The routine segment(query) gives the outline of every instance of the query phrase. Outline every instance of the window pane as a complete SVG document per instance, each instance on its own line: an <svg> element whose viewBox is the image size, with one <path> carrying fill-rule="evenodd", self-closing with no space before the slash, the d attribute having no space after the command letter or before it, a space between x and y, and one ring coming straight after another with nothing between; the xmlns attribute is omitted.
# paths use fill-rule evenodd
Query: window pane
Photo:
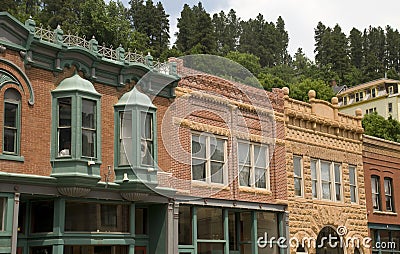
<svg viewBox="0 0 400 254"><path fill-rule="evenodd" d="M350 189L351 198L351 202L356 202L356 188L353 186L351 186Z"/></svg>
<svg viewBox="0 0 400 254"><path fill-rule="evenodd" d="M250 167L246 167L244 166L240 168L239 179L240 186L250 186Z"/></svg>
<svg viewBox="0 0 400 254"><path fill-rule="evenodd" d="M90 232L129 232L129 209L128 205L110 204L87 203L75 202L66 202L65 215L65 231Z"/></svg>
<svg viewBox="0 0 400 254"><path fill-rule="evenodd" d="M58 126L60 127L63 126L71 126L71 98L59 98L58 101L58 108L59 112L58 116L59 122Z"/></svg>
<svg viewBox="0 0 400 254"><path fill-rule="evenodd" d="M267 212L257 212L257 237L263 237L265 232L267 232L268 238L273 237L278 238L279 236L278 231L277 216L275 213Z"/></svg>
<svg viewBox="0 0 400 254"><path fill-rule="evenodd" d="M351 185L355 185L355 168L353 167L349 167L349 173L350 183Z"/></svg>
<svg viewBox="0 0 400 254"><path fill-rule="evenodd" d="M129 161L130 159L132 162L133 156L132 143L132 139L130 138L125 138L120 141L120 150L119 148L120 154L119 161L119 165L129 165ZM129 157L129 160L128 159Z"/></svg>
<svg viewBox="0 0 400 254"><path fill-rule="evenodd" d="M250 164L250 145L246 143L238 143L238 153L239 163L242 164Z"/></svg>
<svg viewBox="0 0 400 254"><path fill-rule="evenodd" d="M311 166L310 164L311 169L311 173L312 179L317 179L316 169L317 161L315 160L311 160Z"/></svg>
<svg viewBox="0 0 400 254"><path fill-rule="evenodd" d="M5 215L5 198L0 198L0 231L3 231L4 229L3 227Z"/></svg>
<svg viewBox="0 0 400 254"><path fill-rule="evenodd" d="M36 202L32 202L31 205L31 233L52 232L53 230L54 205L53 201L38 201Z"/></svg>
<svg viewBox="0 0 400 254"><path fill-rule="evenodd" d="M230 210L228 214L229 240L229 250L232 251L238 251L238 242L239 242L238 238L238 234L237 213L231 211Z"/></svg>
<svg viewBox="0 0 400 254"><path fill-rule="evenodd" d="M58 131L58 146L59 144L58 152L59 152L58 156L70 156L71 154L71 128L59 128Z"/></svg>
<svg viewBox="0 0 400 254"><path fill-rule="evenodd" d="M147 234L147 208L136 208L135 211L135 233L139 235L143 235Z"/></svg>
<svg viewBox="0 0 400 254"><path fill-rule="evenodd" d="M211 162L211 182L216 183L223 183L223 163Z"/></svg>
<svg viewBox="0 0 400 254"><path fill-rule="evenodd" d="M207 239L220 240L224 239L222 213L222 209L217 208L199 207L197 210L197 223L198 235L198 239Z"/></svg>
<svg viewBox="0 0 400 254"><path fill-rule="evenodd" d="M339 184L335 184L335 191L336 197L336 201L340 201L341 199L341 185Z"/></svg>
<svg viewBox="0 0 400 254"><path fill-rule="evenodd" d="M254 156L255 166L257 167L261 167L266 168L267 166L267 151L266 147L262 147L257 145L254 145Z"/></svg>
<svg viewBox="0 0 400 254"><path fill-rule="evenodd" d="M89 130L82 130L82 156L91 157L95 157L95 145L96 135L95 131Z"/></svg>
<svg viewBox="0 0 400 254"><path fill-rule="evenodd" d="M377 189L377 178L375 177L371 177L371 183L372 193L376 193L378 192Z"/></svg>
<svg viewBox="0 0 400 254"><path fill-rule="evenodd" d="M142 140L141 147L142 164L147 165L153 165L153 142L148 140Z"/></svg>
<svg viewBox="0 0 400 254"><path fill-rule="evenodd" d="M386 178L384 180L385 194L387 195L391 195L391 180Z"/></svg>
<svg viewBox="0 0 400 254"><path fill-rule="evenodd" d="M152 136L152 127L153 129L152 120L152 115L151 113L141 112L141 121L142 125L141 136L143 139L153 139Z"/></svg>
<svg viewBox="0 0 400 254"><path fill-rule="evenodd" d="M340 176L341 178L340 171L340 165L338 164L334 164L335 180L335 182L340 183L341 181Z"/></svg>
<svg viewBox="0 0 400 254"><path fill-rule="evenodd" d="M330 183L322 183L322 198L325 199L331 199L330 190Z"/></svg>
<svg viewBox="0 0 400 254"><path fill-rule="evenodd" d="M293 162L294 172L294 176L302 178L301 177L301 167L302 169L301 161L301 157L297 156L293 156Z"/></svg>
<svg viewBox="0 0 400 254"><path fill-rule="evenodd" d="M189 206L179 206L179 222L178 226L179 242L178 244L183 245L191 245L192 243L192 208Z"/></svg>
<svg viewBox="0 0 400 254"><path fill-rule="evenodd" d="M301 179L297 178L294 179L295 194L296 196L300 196L302 195L301 188Z"/></svg>
<svg viewBox="0 0 400 254"><path fill-rule="evenodd" d="M6 101L19 102L21 100L21 96L19 92L16 89L10 88L6 90L4 94L4 100Z"/></svg>
<svg viewBox="0 0 400 254"><path fill-rule="evenodd" d="M16 153L17 151L16 147L17 131L16 129L12 129L4 128L4 145L3 149L5 152Z"/></svg>
<svg viewBox="0 0 400 254"><path fill-rule="evenodd" d="M192 157L201 158L206 158L206 141L204 136L192 135Z"/></svg>
<svg viewBox="0 0 400 254"><path fill-rule="evenodd" d="M85 128L95 129L96 127L95 122L96 102L91 100L83 99L82 100L82 127Z"/></svg>
<svg viewBox="0 0 400 254"><path fill-rule="evenodd" d="M11 127L17 127L17 118L18 108L18 104L5 103L4 122L4 126Z"/></svg>
<svg viewBox="0 0 400 254"><path fill-rule="evenodd" d="M252 216L251 212L241 212L240 215L240 230L241 228L240 237L241 235L240 239L242 242L251 241L251 231L253 223L252 222Z"/></svg>
<svg viewBox="0 0 400 254"><path fill-rule="evenodd" d="M223 254L224 252L224 244L222 243L198 243L198 249L197 253L200 254Z"/></svg>
<svg viewBox="0 0 400 254"><path fill-rule="evenodd" d="M330 181L330 163L325 162L321 162L321 179L324 181Z"/></svg>
<svg viewBox="0 0 400 254"><path fill-rule="evenodd" d="M114 245L116 246L96 245L86 245L88 246L82 245L67 245L65 246L64 247L64 254L128 254L129 252L129 246L122 246Z"/></svg>
<svg viewBox="0 0 400 254"><path fill-rule="evenodd" d="M124 112L121 112L120 115L120 138L124 139L125 138L132 138L132 112L128 111Z"/></svg>
<svg viewBox="0 0 400 254"><path fill-rule="evenodd" d="M314 181L313 179L312 184L312 192L313 198L317 198L317 181Z"/></svg>
<svg viewBox="0 0 400 254"><path fill-rule="evenodd" d="M32 254L52 254L52 250L54 248L51 246L41 246L37 247L32 247L31 246L30 251L29 253Z"/></svg>
<svg viewBox="0 0 400 254"><path fill-rule="evenodd" d="M206 162L202 160L194 159L192 159L192 180L198 180L205 181L206 173Z"/></svg>
<svg viewBox="0 0 400 254"><path fill-rule="evenodd" d="M224 145L225 141L220 139L214 139L210 138L210 148L211 160L224 161Z"/></svg>
<svg viewBox="0 0 400 254"><path fill-rule="evenodd" d="M255 168L255 187L258 188L266 188L266 178L265 173L266 173L264 168Z"/></svg>

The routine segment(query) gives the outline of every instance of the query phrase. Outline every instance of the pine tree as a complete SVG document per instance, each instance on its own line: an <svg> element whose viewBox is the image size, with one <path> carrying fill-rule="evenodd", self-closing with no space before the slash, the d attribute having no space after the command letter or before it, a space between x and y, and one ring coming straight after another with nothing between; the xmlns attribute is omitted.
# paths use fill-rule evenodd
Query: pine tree
<svg viewBox="0 0 400 254"><path fill-rule="evenodd" d="M400 34L398 30L393 30L390 26L386 26L386 46L385 44L386 50L386 56L387 70L393 69L395 72L399 73L400 49Z"/></svg>
<svg viewBox="0 0 400 254"><path fill-rule="evenodd" d="M352 65L357 68L360 69L362 68L363 58L363 51L362 34L360 31L355 28L354 28L350 31L349 40L349 45L350 43L349 50L350 60Z"/></svg>

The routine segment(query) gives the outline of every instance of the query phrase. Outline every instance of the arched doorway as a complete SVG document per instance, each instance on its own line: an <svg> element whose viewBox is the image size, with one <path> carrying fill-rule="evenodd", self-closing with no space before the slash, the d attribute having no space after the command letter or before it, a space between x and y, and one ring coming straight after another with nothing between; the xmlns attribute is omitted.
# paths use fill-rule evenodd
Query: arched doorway
<svg viewBox="0 0 400 254"><path fill-rule="evenodd" d="M331 228L333 227L325 226L319 233L317 238L316 247L316 254L344 254L343 250L340 246L340 238L335 229Z"/></svg>

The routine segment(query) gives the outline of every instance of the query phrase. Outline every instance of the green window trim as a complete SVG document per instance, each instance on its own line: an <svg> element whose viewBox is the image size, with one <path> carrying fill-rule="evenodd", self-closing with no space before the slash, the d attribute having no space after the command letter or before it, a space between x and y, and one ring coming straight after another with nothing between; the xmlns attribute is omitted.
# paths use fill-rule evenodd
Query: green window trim
<svg viewBox="0 0 400 254"><path fill-rule="evenodd" d="M73 160L94 161L97 163L101 163L101 145L100 114L101 112L100 99L95 97L85 95L81 95L71 92L53 96L53 102L54 106L53 111L53 133L54 140L53 144L52 155L53 160L64 161ZM93 110L92 116L85 116L90 118L89 123L82 115L84 114L83 109L85 102L90 102ZM59 115L68 110L70 110L70 119L62 119ZM68 104L67 100L70 100L70 109L61 110L61 104L64 104L64 107ZM84 143L87 142L88 147L85 148ZM91 134L92 135L85 135L84 132ZM65 135L61 135L62 132L66 133Z"/></svg>
<svg viewBox="0 0 400 254"><path fill-rule="evenodd" d="M3 139L2 146L3 150L1 159L6 159L18 161L23 161L23 157L20 156L20 150L21 116L21 96L18 90L12 88L8 88L4 94L4 104L3 127Z"/></svg>

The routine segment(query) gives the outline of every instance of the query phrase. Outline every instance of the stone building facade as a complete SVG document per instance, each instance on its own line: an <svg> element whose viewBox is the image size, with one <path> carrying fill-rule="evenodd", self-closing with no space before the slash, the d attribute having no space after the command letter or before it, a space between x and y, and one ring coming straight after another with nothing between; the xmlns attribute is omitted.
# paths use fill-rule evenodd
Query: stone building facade
<svg viewBox="0 0 400 254"><path fill-rule="evenodd" d="M398 180L400 176L399 166L400 164L400 144L393 142L370 136L364 136L363 141L363 159L365 175L365 183L369 232L373 241L373 245L372 253L398 253L400 246L400 218L397 212L400 206L400 200L398 196L400 186Z"/></svg>
<svg viewBox="0 0 400 254"><path fill-rule="evenodd" d="M338 112L338 101L335 96L330 103L316 99L315 91L309 91L309 103L296 101L288 97L289 90L284 88L285 95L284 99L286 156L288 180L288 204L290 237L298 241L292 240L291 253L369 253L370 250L362 246L356 251L352 245L340 247L339 241L336 248L332 248L322 241L322 237L334 236L346 240L354 237L360 239L368 237L362 151L362 139L361 112L356 112L356 116L349 116Z"/></svg>

